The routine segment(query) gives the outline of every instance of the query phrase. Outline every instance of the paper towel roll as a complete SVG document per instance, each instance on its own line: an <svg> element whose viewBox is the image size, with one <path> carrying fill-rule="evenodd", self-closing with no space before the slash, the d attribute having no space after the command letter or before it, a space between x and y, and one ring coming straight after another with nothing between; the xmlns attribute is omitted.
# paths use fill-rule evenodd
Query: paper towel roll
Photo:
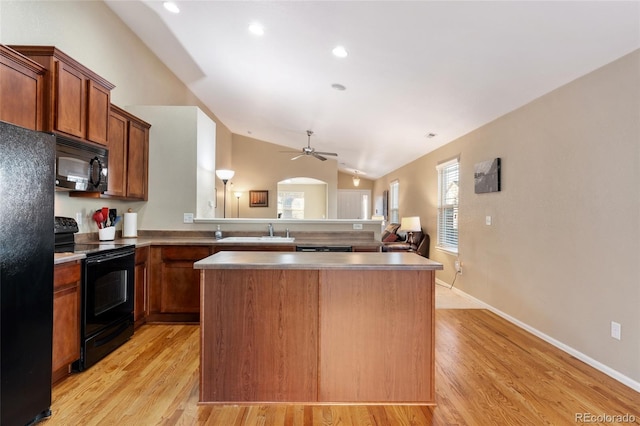
<svg viewBox="0 0 640 426"><path fill-rule="evenodd" d="M137 237L137 213L127 212L129 213L124 213L123 234L122 232L123 237Z"/></svg>

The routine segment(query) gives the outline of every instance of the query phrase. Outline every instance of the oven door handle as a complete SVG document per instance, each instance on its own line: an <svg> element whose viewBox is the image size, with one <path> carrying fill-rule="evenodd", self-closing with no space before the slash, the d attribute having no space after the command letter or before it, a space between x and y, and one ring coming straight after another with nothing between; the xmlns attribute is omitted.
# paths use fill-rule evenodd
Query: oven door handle
<svg viewBox="0 0 640 426"><path fill-rule="evenodd" d="M105 254L89 258L86 259L86 264L98 264L130 256L135 255L135 251L129 251L125 253L111 254Z"/></svg>

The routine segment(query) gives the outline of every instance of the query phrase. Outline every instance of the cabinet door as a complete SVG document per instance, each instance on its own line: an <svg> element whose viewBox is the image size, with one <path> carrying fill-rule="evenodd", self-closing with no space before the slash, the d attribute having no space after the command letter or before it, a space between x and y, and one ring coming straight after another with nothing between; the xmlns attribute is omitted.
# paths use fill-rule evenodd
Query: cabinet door
<svg viewBox="0 0 640 426"><path fill-rule="evenodd" d="M160 313L198 313L200 309L200 271L193 268L193 263L209 256L211 248L196 246L172 246L162 248L161 285Z"/></svg>
<svg viewBox="0 0 640 426"><path fill-rule="evenodd" d="M148 283L148 309L147 322L198 322L200 306L200 276L199 271L193 268L193 263L209 256L211 251L209 246L179 246L154 246L150 248L149 256Z"/></svg>
<svg viewBox="0 0 640 426"><path fill-rule="evenodd" d="M129 128L128 150L127 154L128 158L127 177L127 197L136 199L147 200L148 196L147 192L148 186L148 162L149 140L149 128L134 121L130 121Z"/></svg>
<svg viewBox="0 0 640 426"><path fill-rule="evenodd" d="M17 61L22 60L27 61L19 57L15 59L12 56L17 54L4 47L0 47L0 120L34 130L42 130L43 77L45 68L35 69L35 62L30 68Z"/></svg>
<svg viewBox="0 0 640 426"><path fill-rule="evenodd" d="M136 249L135 272L135 288L134 311L134 320L136 327L144 323L148 312L147 303L148 264L149 248L147 247Z"/></svg>
<svg viewBox="0 0 640 426"><path fill-rule="evenodd" d="M79 359L80 355L80 279L81 273L80 264L75 263L56 265L54 269L53 329L52 364L53 380L55 382L68 374L68 366L73 362Z"/></svg>
<svg viewBox="0 0 640 426"><path fill-rule="evenodd" d="M127 157L128 119L114 110L110 114L108 150L109 150L108 178L108 191L105 193L112 196L124 197L126 195Z"/></svg>
<svg viewBox="0 0 640 426"><path fill-rule="evenodd" d="M104 145L108 144L108 136L110 105L110 90L91 80L87 81L87 109L88 113L87 120L87 139L91 141Z"/></svg>
<svg viewBox="0 0 640 426"><path fill-rule="evenodd" d="M55 104L55 130L62 132L81 138L85 138L86 126L86 77L78 70L60 61L56 63L57 69L57 74Z"/></svg>

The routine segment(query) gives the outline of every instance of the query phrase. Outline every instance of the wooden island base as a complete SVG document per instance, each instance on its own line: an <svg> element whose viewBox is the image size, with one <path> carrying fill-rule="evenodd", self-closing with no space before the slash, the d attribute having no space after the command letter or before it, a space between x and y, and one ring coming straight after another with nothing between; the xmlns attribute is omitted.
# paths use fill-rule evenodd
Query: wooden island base
<svg viewBox="0 0 640 426"><path fill-rule="evenodd" d="M196 268L201 270L201 370L200 403L301 403L410 404L431 405L435 404L434 385L434 298L435 272L441 265L411 253L265 253L223 252L196 263Z"/></svg>

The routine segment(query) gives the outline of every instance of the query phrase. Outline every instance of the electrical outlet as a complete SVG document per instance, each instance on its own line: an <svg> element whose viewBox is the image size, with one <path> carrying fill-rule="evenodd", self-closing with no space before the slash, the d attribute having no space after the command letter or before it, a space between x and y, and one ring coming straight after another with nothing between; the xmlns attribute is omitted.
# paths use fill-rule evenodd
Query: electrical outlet
<svg viewBox="0 0 640 426"><path fill-rule="evenodd" d="M621 340L621 324L617 323L618 322L611 321L611 337L618 340Z"/></svg>
<svg viewBox="0 0 640 426"><path fill-rule="evenodd" d="M363 225L360 223L354 223L353 225L353 229L356 230L361 230L363 229Z"/></svg>
<svg viewBox="0 0 640 426"><path fill-rule="evenodd" d="M81 212L76 212L75 216L75 220L76 220L78 226L81 226L83 222L83 217Z"/></svg>
<svg viewBox="0 0 640 426"><path fill-rule="evenodd" d="M463 264L462 261L458 260L456 260L455 263L455 268L457 273L461 275L462 275L462 268Z"/></svg>
<svg viewBox="0 0 640 426"><path fill-rule="evenodd" d="M184 213L183 220L184 223L193 223L194 217L193 213Z"/></svg>

